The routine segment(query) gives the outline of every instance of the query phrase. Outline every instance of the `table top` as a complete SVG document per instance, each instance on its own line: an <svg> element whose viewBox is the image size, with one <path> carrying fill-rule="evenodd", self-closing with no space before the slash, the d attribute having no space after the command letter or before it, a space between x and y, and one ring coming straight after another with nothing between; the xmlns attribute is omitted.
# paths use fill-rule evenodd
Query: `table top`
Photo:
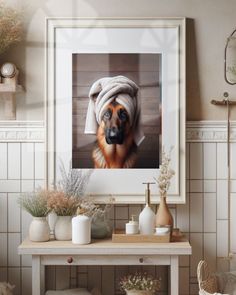
<svg viewBox="0 0 236 295"><path fill-rule="evenodd" d="M21 256L25 254L32 255L89 255L191 255L192 250L190 245L188 241L184 238L177 242L165 243L113 243L110 239L92 240L92 243L87 245L78 245L74 244L70 241L61 241L51 240L47 242L32 242L28 239L24 240L18 248L18 252Z"/></svg>

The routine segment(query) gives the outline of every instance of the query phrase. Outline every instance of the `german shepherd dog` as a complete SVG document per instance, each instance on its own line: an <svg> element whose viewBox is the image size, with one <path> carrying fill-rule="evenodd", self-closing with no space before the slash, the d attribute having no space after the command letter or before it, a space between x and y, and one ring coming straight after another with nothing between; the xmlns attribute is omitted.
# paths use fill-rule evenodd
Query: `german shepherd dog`
<svg viewBox="0 0 236 295"><path fill-rule="evenodd" d="M128 113L124 107L115 101L113 101L107 106L102 115L102 119L101 123L98 128L97 133L97 141L96 146L93 151L92 156L94 163L94 168L130 168L134 167L137 157L137 147L135 143Z"/></svg>

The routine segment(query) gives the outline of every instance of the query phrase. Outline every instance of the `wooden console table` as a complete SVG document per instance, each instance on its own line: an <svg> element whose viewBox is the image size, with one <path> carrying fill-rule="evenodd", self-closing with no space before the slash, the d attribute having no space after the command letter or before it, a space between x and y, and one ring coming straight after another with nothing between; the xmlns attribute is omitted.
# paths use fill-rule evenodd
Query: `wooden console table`
<svg viewBox="0 0 236 295"><path fill-rule="evenodd" d="M41 243L32 242L26 239L18 248L18 253L21 255L32 255L32 295L43 295L45 291L45 266L50 265L166 265L170 266L170 287L171 295L178 295L179 291L179 255L191 255L191 246L187 240L181 240L180 242L162 243L136 243L132 244L122 243L112 243L111 240L97 240L88 245L81 246L72 244L71 241L52 241Z"/></svg>

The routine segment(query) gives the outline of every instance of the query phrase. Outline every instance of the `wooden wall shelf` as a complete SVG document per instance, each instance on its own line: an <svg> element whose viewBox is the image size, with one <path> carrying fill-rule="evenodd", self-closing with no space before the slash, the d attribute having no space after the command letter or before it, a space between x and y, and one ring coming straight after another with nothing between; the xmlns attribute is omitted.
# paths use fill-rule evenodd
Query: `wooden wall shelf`
<svg viewBox="0 0 236 295"><path fill-rule="evenodd" d="M21 85L17 85L11 84L0 83L0 94L3 93L18 93L23 91L23 87Z"/></svg>

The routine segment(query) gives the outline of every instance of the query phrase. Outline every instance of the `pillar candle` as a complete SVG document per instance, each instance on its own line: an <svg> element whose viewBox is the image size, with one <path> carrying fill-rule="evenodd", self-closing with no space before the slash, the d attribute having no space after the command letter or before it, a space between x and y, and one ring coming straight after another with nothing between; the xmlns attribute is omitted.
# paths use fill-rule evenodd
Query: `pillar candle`
<svg viewBox="0 0 236 295"><path fill-rule="evenodd" d="M91 219L88 217L84 215L78 215L72 218L72 243L77 244L81 244L81 245L85 244L89 244L91 241Z"/></svg>

